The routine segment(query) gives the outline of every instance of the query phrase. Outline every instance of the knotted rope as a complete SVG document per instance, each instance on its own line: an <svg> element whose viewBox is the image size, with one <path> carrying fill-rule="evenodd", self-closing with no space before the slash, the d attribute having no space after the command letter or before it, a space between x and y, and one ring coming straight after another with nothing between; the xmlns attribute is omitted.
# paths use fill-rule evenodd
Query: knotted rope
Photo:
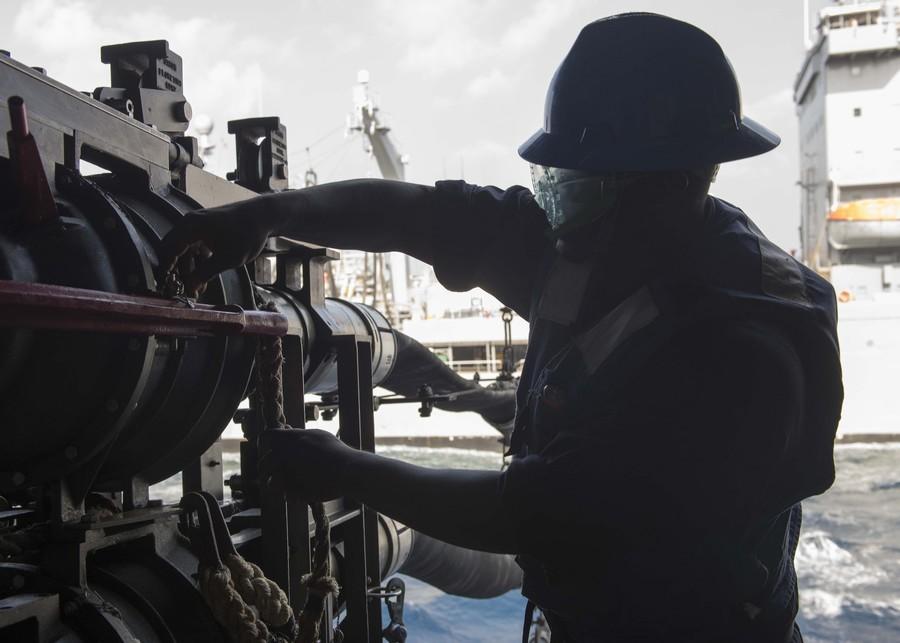
<svg viewBox="0 0 900 643"><path fill-rule="evenodd" d="M318 630L324 611L326 598L330 595L337 595L339 588L337 581L331 574L330 559L330 533L329 522L322 503L311 503L311 507L316 527L314 539L314 546L312 571L301 578L301 582L307 589L308 595L306 604L298 620L299 630L298 643L314 643L318 638Z"/></svg>
<svg viewBox="0 0 900 643"><path fill-rule="evenodd" d="M307 601L298 619L299 630L298 643L315 643L319 637L319 628L324 612L327 596L339 593L338 583L331 574L330 552L331 548L329 521L321 502L309 503L316 526L314 538L313 563L311 572L302 577L301 582L308 590ZM281 337L261 337L257 355L258 393L266 428L287 428L284 412L284 402L282 377L284 356ZM270 302L260 309L274 311L274 305Z"/></svg>
<svg viewBox="0 0 900 643"><path fill-rule="evenodd" d="M302 577L301 582L308 590L307 602L296 622L287 597L277 583L267 578L258 566L246 560L235 552L224 556L223 565L201 568L199 578L200 589L216 620L230 632L238 643L266 643L272 641L295 641L299 643L315 643L319 638L319 629L328 595L339 593L338 583L331 574L330 552L331 548L329 522L322 503L310 503L316 527L314 541L312 572ZM266 428L288 428L285 417L282 378L283 355L281 337L263 337L260 341L257 357L257 397ZM260 308L274 311L273 305L269 304ZM281 628L281 632L273 632L270 628Z"/></svg>
<svg viewBox="0 0 900 643"><path fill-rule="evenodd" d="M266 578L261 569L238 554L231 543L229 533L216 501L212 496L201 492L187 495L182 502L200 512L201 532L198 543L206 554L200 556L199 588L214 617L229 633L236 643L292 643L297 635L297 624L287 597L276 583Z"/></svg>
<svg viewBox="0 0 900 643"><path fill-rule="evenodd" d="M259 616L265 623L274 627L280 627L286 625L294 616L287 597L275 581L268 579L259 567L240 556L231 554L225 557L223 561L231 575L233 585L242 598L257 609Z"/></svg>
<svg viewBox="0 0 900 643"><path fill-rule="evenodd" d="M231 634L236 643L267 643L270 639L270 633L267 626L244 600L235 587L230 570L226 566L201 568L199 578L200 591L214 615L215 620Z"/></svg>

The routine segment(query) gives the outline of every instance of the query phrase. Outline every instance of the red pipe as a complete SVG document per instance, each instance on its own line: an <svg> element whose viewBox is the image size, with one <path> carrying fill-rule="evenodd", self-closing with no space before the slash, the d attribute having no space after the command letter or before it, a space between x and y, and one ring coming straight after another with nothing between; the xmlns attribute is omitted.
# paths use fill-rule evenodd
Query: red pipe
<svg viewBox="0 0 900 643"><path fill-rule="evenodd" d="M16 185L16 193L22 222L27 226L34 226L54 221L58 216L56 204L46 176L37 142L29 129L25 104L20 96L12 96L7 101L11 127L7 137L10 159L13 163L13 174Z"/></svg>
<svg viewBox="0 0 900 643"><path fill-rule="evenodd" d="M146 335L189 336L231 335L240 334L283 336L288 332L288 319L280 313L246 310L236 306L214 306L146 296L137 296L46 284L0 280L0 326Z"/></svg>

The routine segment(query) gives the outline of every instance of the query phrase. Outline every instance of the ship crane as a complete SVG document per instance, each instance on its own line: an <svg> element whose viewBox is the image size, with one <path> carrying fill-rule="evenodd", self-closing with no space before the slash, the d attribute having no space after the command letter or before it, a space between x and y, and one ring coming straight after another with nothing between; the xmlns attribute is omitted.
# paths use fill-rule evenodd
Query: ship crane
<svg viewBox="0 0 900 643"><path fill-rule="evenodd" d="M369 91L369 73L365 70L359 70L353 92L354 111L348 116L347 134L351 136L360 134L364 137L365 149L375 160L383 178L404 181L408 156L399 152L389 134L391 129L383 123L379 116L379 109ZM362 280L362 294L364 301L371 300L372 304L385 310L392 321L396 323L409 315L409 295L408 290L409 258L400 253L376 254L371 257L367 254L363 255L363 271L349 275L348 287L352 288L358 280Z"/></svg>
<svg viewBox="0 0 900 643"><path fill-rule="evenodd" d="M348 133L362 133L365 137L367 145L367 152L372 155L375 159L383 178L401 181L405 181L405 168L409 160L407 155L398 152L389 134L391 129L383 124L379 118L379 108L375 103L369 92L369 72L365 70L359 70L357 78L357 83L353 90L354 106L354 113L349 117Z"/></svg>

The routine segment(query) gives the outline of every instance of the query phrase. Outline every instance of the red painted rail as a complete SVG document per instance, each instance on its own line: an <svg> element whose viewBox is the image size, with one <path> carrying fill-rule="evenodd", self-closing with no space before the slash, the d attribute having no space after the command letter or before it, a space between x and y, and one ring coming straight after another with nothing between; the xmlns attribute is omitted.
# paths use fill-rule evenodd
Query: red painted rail
<svg viewBox="0 0 900 643"><path fill-rule="evenodd" d="M47 284L0 280L0 326L114 333L178 336L254 334L259 335L282 336L288 331L287 318L279 313L243 309L236 305L216 306L148 296L138 296Z"/></svg>

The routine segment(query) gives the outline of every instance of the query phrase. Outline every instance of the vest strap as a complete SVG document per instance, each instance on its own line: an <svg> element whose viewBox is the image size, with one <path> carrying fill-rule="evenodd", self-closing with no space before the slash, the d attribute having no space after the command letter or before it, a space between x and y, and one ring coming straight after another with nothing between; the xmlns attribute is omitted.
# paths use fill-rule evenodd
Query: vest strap
<svg viewBox="0 0 900 643"><path fill-rule="evenodd" d="M581 354L588 373L593 375L614 350L636 332L652 323L660 314L659 308L654 301L649 288L645 286L627 298L591 328L574 338L574 343Z"/></svg>
<svg viewBox="0 0 900 643"><path fill-rule="evenodd" d="M524 618L522 639L522 643L529 643L529 636L534 620L535 603L529 599L526 604Z"/></svg>

